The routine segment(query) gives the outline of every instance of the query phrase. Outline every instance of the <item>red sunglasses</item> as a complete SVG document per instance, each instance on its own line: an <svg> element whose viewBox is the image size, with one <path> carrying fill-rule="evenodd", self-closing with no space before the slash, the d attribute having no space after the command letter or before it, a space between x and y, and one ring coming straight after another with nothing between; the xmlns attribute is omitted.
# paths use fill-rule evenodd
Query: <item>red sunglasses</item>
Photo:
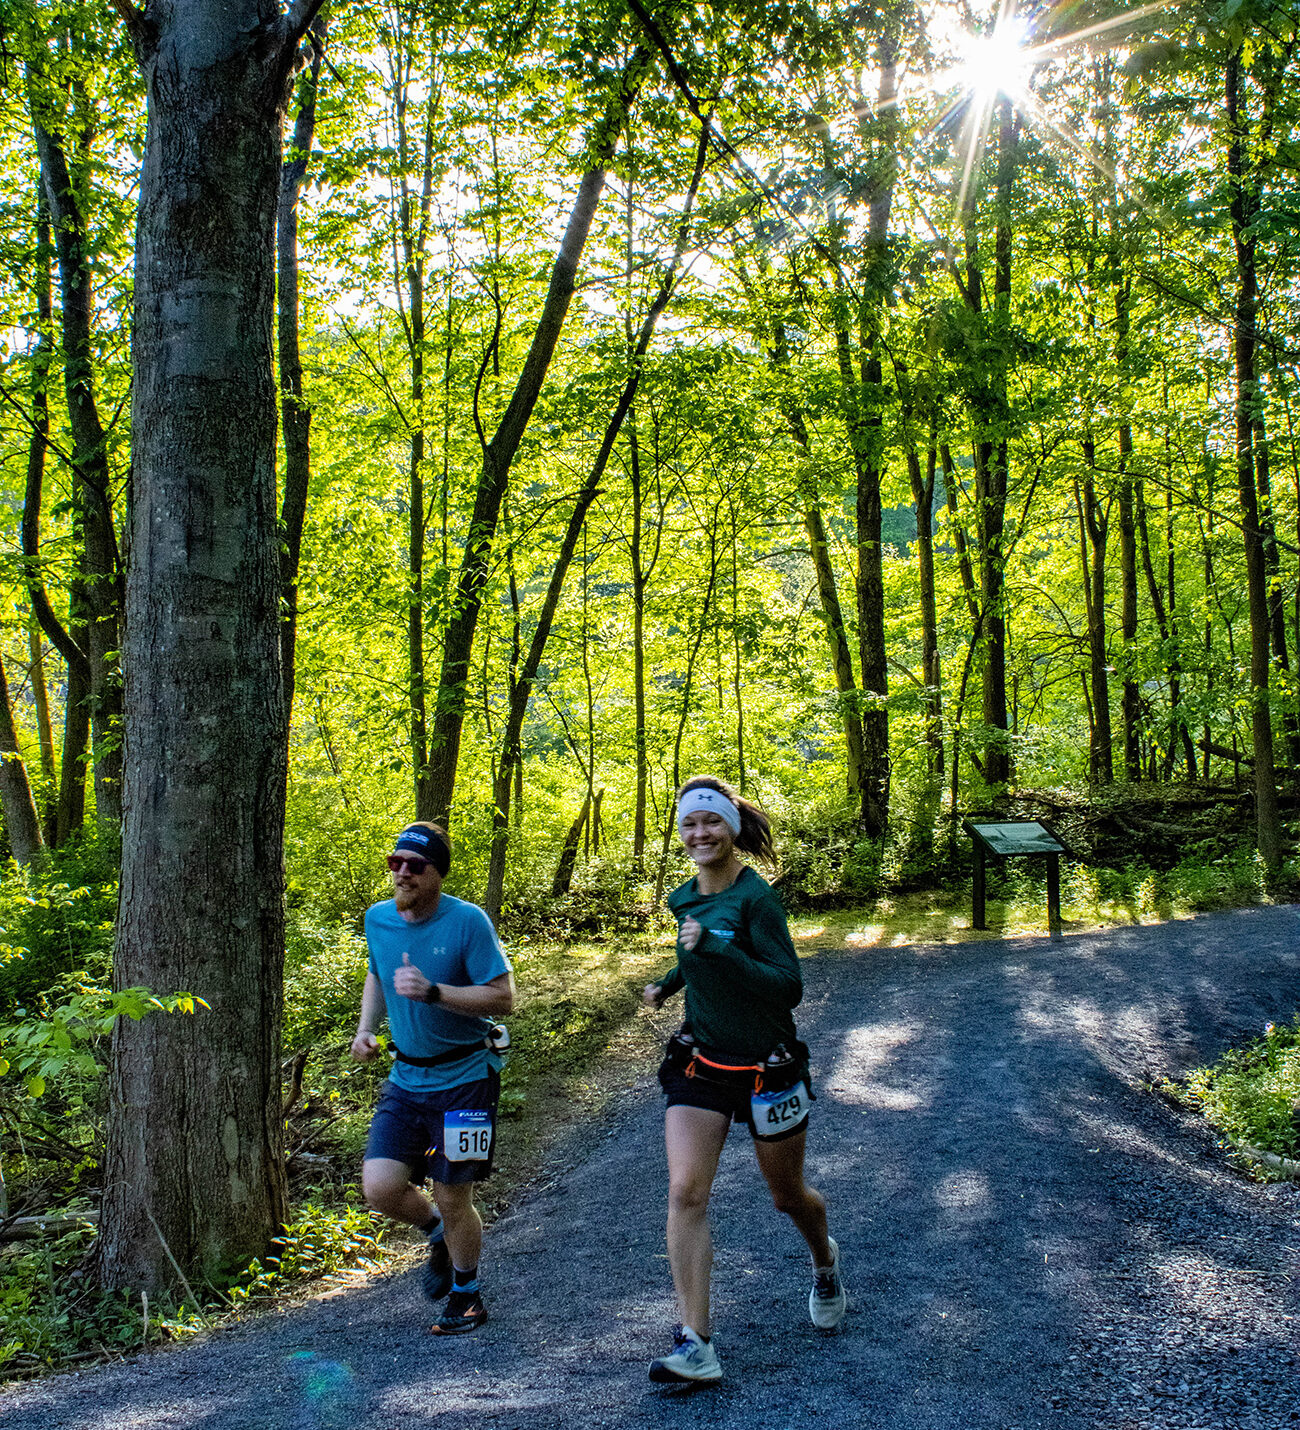
<svg viewBox="0 0 1300 1430"><path fill-rule="evenodd" d="M398 873L407 868L412 875L419 877L432 865L432 861L419 856L409 855L405 856L395 853L387 856L387 865L390 871Z"/></svg>

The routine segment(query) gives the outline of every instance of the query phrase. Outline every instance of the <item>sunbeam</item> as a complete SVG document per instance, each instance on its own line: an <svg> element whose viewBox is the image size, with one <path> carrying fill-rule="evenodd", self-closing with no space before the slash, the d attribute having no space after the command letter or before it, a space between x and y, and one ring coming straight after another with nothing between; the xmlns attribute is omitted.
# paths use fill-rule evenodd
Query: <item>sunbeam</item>
<svg viewBox="0 0 1300 1430"><path fill-rule="evenodd" d="M1003 100L1011 102L1029 124L1048 133L1113 180L1113 167L1085 140L1048 115L1033 93L1033 77L1039 68L1081 47L1119 43L1130 38L1143 21L1169 8L1165 3L1152 3L1062 35L1047 34L1054 16L1050 10L1035 21L1016 12L1016 0L1003 0L991 26L980 32L967 32L957 38L958 62L924 80L924 87L932 93L949 97L948 105L927 131L932 134L949 127L960 116L962 120L961 165L955 212L964 214L987 141L994 108Z"/></svg>

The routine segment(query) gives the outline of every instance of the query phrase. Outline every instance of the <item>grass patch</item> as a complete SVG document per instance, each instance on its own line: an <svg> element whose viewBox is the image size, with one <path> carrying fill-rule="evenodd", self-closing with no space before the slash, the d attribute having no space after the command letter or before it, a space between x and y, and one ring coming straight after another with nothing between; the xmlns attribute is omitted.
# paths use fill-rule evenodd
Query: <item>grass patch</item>
<svg viewBox="0 0 1300 1430"><path fill-rule="evenodd" d="M1296 1159L1300 1141L1300 1016L1289 1026L1268 1025L1261 1036L1228 1051L1212 1065L1194 1071L1171 1089L1179 1099L1202 1113L1234 1147L1244 1143L1283 1158ZM1270 1174L1252 1163L1252 1170L1263 1178Z"/></svg>

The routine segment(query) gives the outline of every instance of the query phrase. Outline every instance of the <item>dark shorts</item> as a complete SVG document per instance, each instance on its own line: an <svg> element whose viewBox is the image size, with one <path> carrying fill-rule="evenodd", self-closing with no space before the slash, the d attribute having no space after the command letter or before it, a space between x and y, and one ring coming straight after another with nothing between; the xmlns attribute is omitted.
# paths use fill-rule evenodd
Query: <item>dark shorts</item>
<svg viewBox="0 0 1300 1430"><path fill-rule="evenodd" d="M370 1127L364 1160L379 1158L403 1162L411 1168L412 1181L418 1184L425 1180L451 1185L482 1181L492 1174L496 1145L495 1130L500 1087L500 1076L494 1071L485 1078L443 1090L414 1093L385 1080ZM489 1111L493 1130L488 1156L480 1160L448 1160L444 1155L444 1113L457 1110Z"/></svg>
<svg viewBox="0 0 1300 1430"><path fill-rule="evenodd" d="M752 1090L749 1085L732 1085L710 1081L697 1076L689 1077L666 1056L659 1068L658 1077L667 1099L667 1107L685 1106L718 1112L748 1129L752 1137L758 1138L753 1122L751 1102ZM779 1141L805 1133L808 1125L806 1118L800 1125L786 1132L761 1138L763 1142Z"/></svg>

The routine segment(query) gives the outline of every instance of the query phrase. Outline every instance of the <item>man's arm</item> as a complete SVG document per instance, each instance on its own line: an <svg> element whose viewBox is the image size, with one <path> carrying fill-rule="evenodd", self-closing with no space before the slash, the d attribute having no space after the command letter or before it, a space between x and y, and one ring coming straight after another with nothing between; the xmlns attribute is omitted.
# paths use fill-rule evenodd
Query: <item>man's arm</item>
<svg viewBox="0 0 1300 1430"><path fill-rule="evenodd" d="M395 989L400 995L416 1001L437 1003L458 1014L481 1017L500 1017L512 1012L515 990L512 972L506 972L484 984L463 986L430 982L409 960L409 955L404 955L403 966L397 969L394 978Z"/></svg>
<svg viewBox="0 0 1300 1430"><path fill-rule="evenodd" d="M369 1061L378 1056L379 1048L375 1032L386 1011L386 1005L382 985L372 969L367 974L363 990L357 1033L351 1047L352 1057L360 1061Z"/></svg>

